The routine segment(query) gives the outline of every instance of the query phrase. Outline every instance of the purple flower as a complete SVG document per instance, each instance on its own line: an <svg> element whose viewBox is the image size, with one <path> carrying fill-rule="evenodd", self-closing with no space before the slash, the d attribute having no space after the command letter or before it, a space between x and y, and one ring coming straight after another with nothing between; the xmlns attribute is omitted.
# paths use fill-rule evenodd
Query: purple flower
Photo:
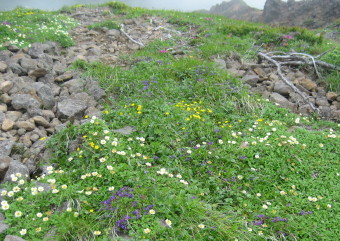
<svg viewBox="0 0 340 241"><path fill-rule="evenodd" d="M154 160L158 160L160 158L158 156L154 156L153 158Z"/></svg>
<svg viewBox="0 0 340 241"><path fill-rule="evenodd" d="M247 159L247 156L240 156L239 158L240 160Z"/></svg>

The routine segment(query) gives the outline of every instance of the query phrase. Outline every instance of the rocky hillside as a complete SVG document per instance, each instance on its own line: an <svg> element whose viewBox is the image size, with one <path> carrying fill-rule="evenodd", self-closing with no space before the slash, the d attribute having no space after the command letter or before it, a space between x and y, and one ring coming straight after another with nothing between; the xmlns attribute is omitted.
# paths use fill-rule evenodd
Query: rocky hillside
<svg viewBox="0 0 340 241"><path fill-rule="evenodd" d="M243 0L231 0L229 1L224 1L220 4L217 4L211 7L210 11L206 11L204 12L209 13L221 15L229 17L233 19L245 20L250 21L261 21L262 19L262 11L248 6Z"/></svg>
<svg viewBox="0 0 340 241"><path fill-rule="evenodd" d="M338 19L340 15L340 0L309 0L301 1L289 0L285 2L281 0L267 0L263 11L249 7L243 0L232 0L228 2L223 2L214 6L207 12L213 14L220 14L235 19L241 19L249 21L261 21L270 24L277 24L291 26L299 26L311 28L317 28L329 25L329 23Z"/></svg>

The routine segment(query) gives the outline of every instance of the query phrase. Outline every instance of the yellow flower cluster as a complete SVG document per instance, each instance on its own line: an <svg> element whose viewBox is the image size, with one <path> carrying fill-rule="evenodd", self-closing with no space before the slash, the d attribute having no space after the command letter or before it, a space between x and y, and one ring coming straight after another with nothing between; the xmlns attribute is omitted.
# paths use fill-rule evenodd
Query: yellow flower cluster
<svg viewBox="0 0 340 241"><path fill-rule="evenodd" d="M202 107L202 101L197 102L197 101L192 102L194 103L185 103L185 101L181 101L176 104L175 107L177 107L185 111L190 113L189 117L186 118L187 121L189 121L192 119L198 119L204 122L205 120L202 116L203 113L211 113L213 112L211 109Z"/></svg>

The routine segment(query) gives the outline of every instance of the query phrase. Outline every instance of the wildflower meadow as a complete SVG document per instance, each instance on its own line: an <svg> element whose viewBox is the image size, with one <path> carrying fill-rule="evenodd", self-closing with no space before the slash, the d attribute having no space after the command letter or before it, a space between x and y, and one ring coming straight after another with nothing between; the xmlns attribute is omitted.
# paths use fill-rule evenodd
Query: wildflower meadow
<svg viewBox="0 0 340 241"><path fill-rule="evenodd" d="M53 156L49 163L40 163L46 167L45 171L29 181L19 173L12 176L12 181L1 185L1 210L10 226L5 233L19 236L26 240L240 240L337 240L339 236L339 168L340 124L321 120L316 116L302 116L290 112L249 91L242 81L219 68L212 62L212 57L227 52L237 52L245 58L253 58L249 50L255 40L247 33L247 28L254 28L255 24L245 22L242 34L240 24L235 20L225 20L220 16L206 16L202 14L124 8L124 16L153 15L162 14L182 32L189 22L200 28L199 35L189 40L190 45L181 47L185 55L179 58L168 51L177 46L178 39L157 40L130 55L120 57L132 65L127 69L96 62L75 61L70 68L80 71L83 77L96 79L107 92L107 99L103 100L104 109L98 116L84 116L84 124L76 126L70 125L46 140ZM0 38L0 42L17 40L18 47L28 46L30 37L32 41L59 40L67 47L71 42L66 31L77 23L68 17L58 14L20 8L13 11L0 13L0 31L5 32ZM276 42L268 43L279 49L300 45L307 38L296 40L284 31L279 33ZM28 26L17 27L15 20L27 17L38 20ZM315 40L312 50L320 52L331 47ZM271 34L278 33L278 29L255 25ZM36 32L44 19L51 24ZM130 129L129 133L122 134L121 128ZM304 36L314 36L312 32L306 32Z"/></svg>

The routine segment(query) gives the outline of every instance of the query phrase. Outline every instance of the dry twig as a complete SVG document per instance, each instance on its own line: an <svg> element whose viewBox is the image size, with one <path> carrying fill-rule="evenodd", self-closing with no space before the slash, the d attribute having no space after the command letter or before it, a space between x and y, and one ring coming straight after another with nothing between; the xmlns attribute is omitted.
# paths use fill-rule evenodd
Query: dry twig
<svg viewBox="0 0 340 241"><path fill-rule="evenodd" d="M259 52L258 55L259 57L266 60L271 63L275 65L277 69L277 72L280 78L290 87L298 94L302 97L305 102L309 104L313 111L319 113L319 109L314 106L300 90L289 80L283 75L281 68L281 63L273 58L278 56L270 56L267 54Z"/></svg>
<svg viewBox="0 0 340 241"><path fill-rule="evenodd" d="M124 26L122 23L121 26L120 30L128 39L137 44L143 47L144 47L144 44L135 40L124 31Z"/></svg>

